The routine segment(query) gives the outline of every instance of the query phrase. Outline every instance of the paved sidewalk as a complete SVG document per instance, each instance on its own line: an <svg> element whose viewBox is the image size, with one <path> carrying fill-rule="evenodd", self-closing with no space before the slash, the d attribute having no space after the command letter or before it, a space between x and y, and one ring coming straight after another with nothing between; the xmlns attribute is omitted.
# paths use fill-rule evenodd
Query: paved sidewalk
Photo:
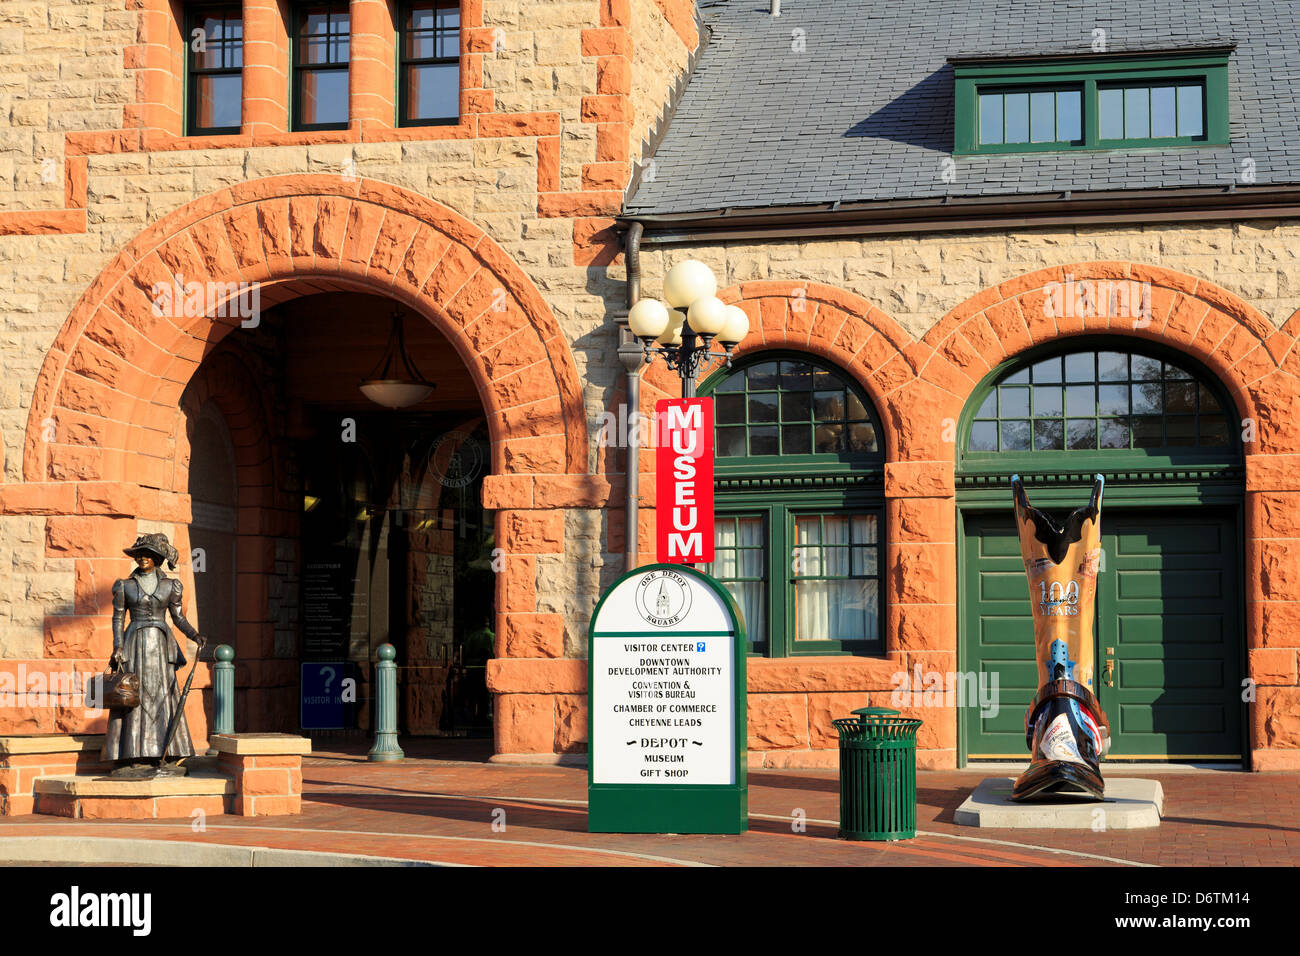
<svg viewBox="0 0 1300 956"><path fill-rule="evenodd" d="M0 818L0 836L73 835L207 843L384 856L461 865L620 866L700 865L965 866L1300 865L1300 774L1252 774L1218 771L1156 773L1147 768L1111 770L1160 779L1165 791L1165 820L1158 829L1134 831L979 830L952 824L953 811L981 779L1001 771L922 772L918 774L918 837L893 844L849 843L835 838L839 788L835 773L824 771L750 771L750 832L739 836L590 834L586 832L586 773L573 767L511 767L481 762L485 750L472 744L438 754L472 758L460 761L415 756L399 764L370 764L358 753L318 753L304 760L304 807L301 816L264 818L212 817L203 832L193 832L189 821L91 822L40 817ZM804 832L795 831L794 820L807 819Z"/></svg>

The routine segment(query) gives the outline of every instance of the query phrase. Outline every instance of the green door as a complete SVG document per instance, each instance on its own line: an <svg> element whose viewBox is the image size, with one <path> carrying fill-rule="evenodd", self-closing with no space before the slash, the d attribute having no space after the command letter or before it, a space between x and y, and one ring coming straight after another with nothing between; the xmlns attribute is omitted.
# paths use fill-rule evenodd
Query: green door
<svg viewBox="0 0 1300 956"><path fill-rule="evenodd" d="M1239 759L1242 752L1240 555L1236 520L1232 509L1165 509L1138 514L1102 508L1104 566L1098 581L1096 691L1112 725L1112 758ZM998 672L999 706L996 715L984 716L976 706L964 710L965 751L969 758L1025 758L1023 711L1037 688L1029 596L1010 507L1003 512L965 514L961 577L963 669L982 675ZM1107 686L1106 661L1113 658L1113 686Z"/></svg>

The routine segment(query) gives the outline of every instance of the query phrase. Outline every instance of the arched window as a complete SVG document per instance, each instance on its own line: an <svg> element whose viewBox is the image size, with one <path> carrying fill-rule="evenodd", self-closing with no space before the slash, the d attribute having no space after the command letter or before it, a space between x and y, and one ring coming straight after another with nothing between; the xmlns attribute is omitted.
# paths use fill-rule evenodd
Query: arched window
<svg viewBox="0 0 1300 956"><path fill-rule="evenodd" d="M716 493L715 560L707 570L728 586L740 605L755 653L777 656L836 653L878 653L882 649L883 441L878 417L864 391L843 371L808 355L768 353L710 377L700 391L715 398Z"/></svg>
<svg viewBox="0 0 1300 956"><path fill-rule="evenodd" d="M1111 453L1106 457L1156 463L1155 459L1212 461L1236 458L1239 424L1232 419L1231 404L1218 384L1189 370L1185 362L1159 349L1116 350L1113 342L1098 348L1079 348L1013 363L997 371L985 389L978 391L968 407L963 460L969 462L1010 455L1035 456L1037 465L1052 452L1061 464L1079 460L1091 453Z"/></svg>

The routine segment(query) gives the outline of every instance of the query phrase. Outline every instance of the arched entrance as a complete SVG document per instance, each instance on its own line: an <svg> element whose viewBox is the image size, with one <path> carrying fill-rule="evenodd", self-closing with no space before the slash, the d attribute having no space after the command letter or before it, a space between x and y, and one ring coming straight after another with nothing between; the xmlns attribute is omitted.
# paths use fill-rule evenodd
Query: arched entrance
<svg viewBox="0 0 1300 956"><path fill-rule="evenodd" d="M1011 474L1022 474L1034 505L1065 512L1086 500L1093 473L1107 476L1102 523L1103 564L1098 577L1096 691L1112 722L1112 759L1240 760L1245 750L1241 676L1244 670L1243 503L1244 483L1239 416L1222 384L1188 356L1143 340L1108 336L1073 338L1034 349L998 365L975 390L962 417L957 475L961 657L964 670L998 677L1000 705L995 715L970 707L963 713L963 740L967 759L1019 759L1023 752L1023 706L1036 690L1030 598L1006 491Z"/></svg>
<svg viewBox="0 0 1300 956"><path fill-rule="evenodd" d="M284 352L266 340L272 312L324 296L369 296L385 303L381 341L391 306L401 307L457 372L457 390L481 450L483 481L498 482L490 496L496 511L498 563L509 572L495 581L497 615L482 632L506 633L505 609L528 611L533 582L520 578L513 558L519 516L534 506L531 494L512 500L510 490L539 476L585 475L588 463L587 435L576 368L567 342L535 285L483 231L445 207L389 184L329 176L289 176L246 183L196 201L162 219L130 243L90 286L60 331L38 374L25 439L23 474L27 483L82 489L66 512L45 510L49 553L73 560L89 597L121 561L120 547L140 530L164 531L188 554L193 513L191 435L200 447L219 448L201 415L221 413L239 483L235 499L211 502L201 532L229 531L229 508L236 509L236 640L244 684L257 690L239 708L247 719L272 724L251 729L293 729L297 622L284 614L300 568L284 543L300 532L304 498L300 458L285 452L296 438L292 388L278 405L265 375L285 376ZM394 470L403 493L424 498L433 449L412 446ZM436 524L425 521L405 546L433 560ZM329 346L340 354L356 343L345 325ZM188 595L195 594L193 570L181 568ZM487 484L472 491L481 510ZM200 481L208 498L225 493Z"/></svg>

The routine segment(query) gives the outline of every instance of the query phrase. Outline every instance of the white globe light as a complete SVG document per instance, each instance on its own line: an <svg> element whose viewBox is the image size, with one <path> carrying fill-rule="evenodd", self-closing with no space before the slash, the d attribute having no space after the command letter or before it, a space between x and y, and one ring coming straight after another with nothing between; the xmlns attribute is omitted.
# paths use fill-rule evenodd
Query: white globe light
<svg viewBox="0 0 1300 956"><path fill-rule="evenodd" d="M636 302L629 311L627 321L632 334L639 338L657 338L670 326L670 318L668 308L658 300L646 298Z"/></svg>
<svg viewBox="0 0 1300 956"><path fill-rule="evenodd" d="M722 328L718 334L718 339L723 343L729 345L737 344L745 338L749 330L749 320L747 314L739 307L733 305L726 307L726 318Z"/></svg>
<svg viewBox="0 0 1300 956"><path fill-rule="evenodd" d="M685 313L676 309L668 311L670 320L665 330L656 338L661 345L682 345L682 330L686 317Z"/></svg>
<svg viewBox="0 0 1300 956"><path fill-rule="evenodd" d="M715 296L708 295L694 301L688 309L688 319L691 329L698 334L712 336L721 331L728 317L727 306Z"/></svg>
<svg viewBox="0 0 1300 956"><path fill-rule="evenodd" d="M717 290L717 282L711 270L703 263L696 260L687 260L677 264L670 269L664 279L664 295L669 306L676 308L686 308L702 297L715 295Z"/></svg>

